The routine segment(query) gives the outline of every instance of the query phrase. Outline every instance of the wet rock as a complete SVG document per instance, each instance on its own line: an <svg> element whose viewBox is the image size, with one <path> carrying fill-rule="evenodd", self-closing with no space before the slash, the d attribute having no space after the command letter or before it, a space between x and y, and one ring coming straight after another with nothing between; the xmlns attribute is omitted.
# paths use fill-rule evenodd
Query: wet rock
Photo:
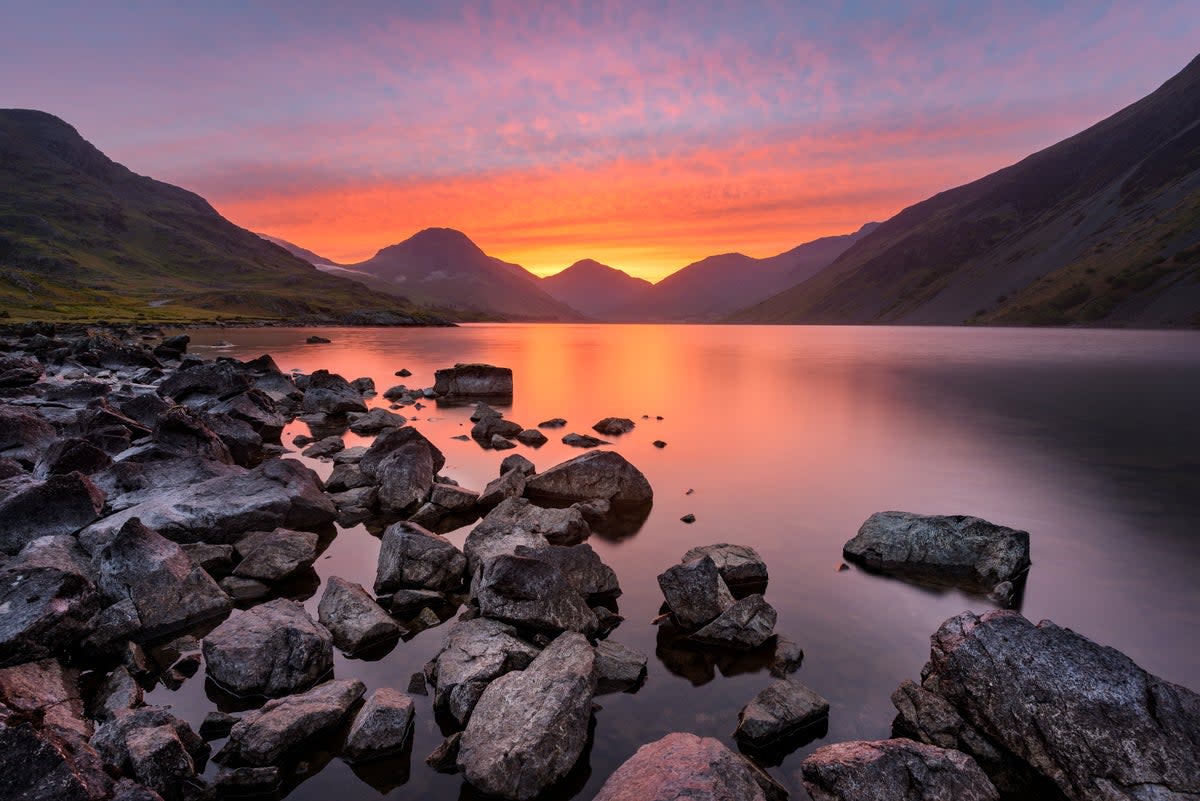
<svg viewBox="0 0 1200 801"><path fill-rule="evenodd" d="M370 377L359 377L350 382L351 386L355 388L361 394L365 396L372 396L376 394L376 388L374 380Z"/></svg>
<svg viewBox="0 0 1200 801"><path fill-rule="evenodd" d="M428 451L433 465L434 476L445 466L445 458L441 451L412 426L405 426L385 432L377 437L360 460L358 466L363 473L373 480L379 480L378 471L381 466L390 459L398 455L407 456L413 448L423 448Z"/></svg>
<svg viewBox="0 0 1200 801"><path fill-rule="evenodd" d="M599 433L606 436L615 436L628 433L634 429L635 423L629 418L607 417L593 425L593 429Z"/></svg>
<svg viewBox="0 0 1200 801"><path fill-rule="evenodd" d="M516 470L526 476L532 475L536 473L536 465L523 455L517 454L512 454L504 458L501 462L499 472L501 476L512 470Z"/></svg>
<svg viewBox="0 0 1200 801"><path fill-rule="evenodd" d="M830 707L829 702L803 684L790 679L780 679L773 682L756 695L739 713L735 736L740 740L760 748L827 718Z"/></svg>
<svg viewBox="0 0 1200 801"><path fill-rule="evenodd" d="M41 453L56 437L56 431L50 423L34 412L9 405L0 405L0 455L31 465L37 460Z"/></svg>
<svg viewBox="0 0 1200 801"><path fill-rule="evenodd" d="M329 672L333 663L333 638L326 629L313 621L299 604L285 599L276 599L247 610L234 610L229 618L205 637L202 644L207 673L218 684L238 695L260 694L274 697L300 691L312 686Z"/></svg>
<svg viewBox="0 0 1200 801"><path fill-rule="evenodd" d="M604 499L614 503L638 504L653 501L653 491L642 473L618 453L611 451L597 451L584 454L554 467L531 478L526 487L527 497L569 502Z"/></svg>
<svg viewBox="0 0 1200 801"><path fill-rule="evenodd" d="M114 537L96 553L94 559L98 587L109 603L118 603L126 599L133 603L138 625L138 635L141 639L158 637L225 614L231 607L230 600L213 579L178 545L146 527L134 517L126 522Z"/></svg>
<svg viewBox="0 0 1200 801"><path fill-rule="evenodd" d="M516 556L500 555L485 563L475 592L482 615L529 629L549 634L557 634L563 631L573 631L591 634L597 630L598 622L584 598L555 566L541 560Z"/></svg>
<svg viewBox="0 0 1200 801"><path fill-rule="evenodd" d="M275 401L265 393L255 388L227 400L213 407L210 412L215 415L224 415L244 422L267 443L279 443L287 420L285 416L278 411Z"/></svg>
<svg viewBox="0 0 1200 801"><path fill-rule="evenodd" d="M302 451L302 455L311 458L328 458L341 451L346 447L341 436L333 435L321 439L310 445Z"/></svg>
<svg viewBox="0 0 1200 801"><path fill-rule="evenodd" d="M269 355L264 355L254 359L241 363L240 368L255 389L265 394L282 410L298 411L303 399L303 393L297 386L294 379L281 371Z"/></svg>
<svg viewBox="0 0 1200 801"><path fill-rule="evenodd" d="M486 403L479 401L475 406L469 418L473 422L478 422L487 417L493 417L502 418L503 414Z"/></svg>
<svg viewBox="0 0 1200 801"><path fill-rule="evenodd" d="M223 360L206 362L190 366L186 365L163 380L158 387L158 394L192 406L210 405L248 390L251 386L250 381L235 362Z"/></svg>
<svg viewBox="0 0 1200 801"><path fill-rule="evenodd" d="M332 521L338 515L333 502L327 498L315 473L294 459L268 460L248 472L237 469L204 481L163 491L144 501L101 520L80 534L85 542L102 541L113 534L130 518L137 517L146 525L171 540L182 543L202 541L220 543L235 542L244 532L277 528L310 529Z"/></svg>
<svg viewBox="0 0 1200 801"><path fill-rule="evenodd" d="M466 558L461 551L446 539L410 522L400 522L389 527L383 535L374 589L377 595L404 588L413 588L443 591L452 590L461 585L467 565Z"/></svg>
<svg viewBox="0 0 1200 801"><path fill-rule="evenodd" d="M410 695L415 695L428 696L428 691L426 678L423 672L414 672L410 678L407 690Z"/></svg>
<svg viewBox="0 0 1200 801"><path fill-rule="evenodd" d="M656 440L652 443L654 447L661 449L665 448L668 444L664 441L660 440Z"/></svg>
<svg viewBox="0 0 1200 801"><path fill-rule="evenodd" d="M1035 626L1016 612L999 610L980 616L968 612L946 621L932 637L931 660L924 670L922 688L944 699L971 727L1050 781L1069 799L1186 797L1200 792L1200 695L1149 674L1120 652L1100 646L1047 620Z"/></svg>
<svg viewBox="0 0 1200 801"><path fill-rule="evenodd" d="M347 716L352 706L364 695L365 687L359 680L331 680L305 692L268 701L261 709L246 713L232 729L228 740L217 758L223 764L230 765L242 763L254 766L265 766L278 763L285 755L318 734L336 726Z"/></svg>
<svg viewBox="0 0 1200 801"><path fill-rule="evenodd" d="M400 369L393 374L398 377L410 377L412 374L412 372L405 368Z"/></svg>
<svg viewBox="0 0 1200 801"><path fill-rule="evenodd" d="M88 742L92 732L91 723L85 719L77 690L78 675L52 659L0 670L0 762L5 767L0 779L0 797L34 801L99 801L111 792L111 780L102 768L100 757Z"/></svg>
<svg viewBox="0 0 1200 801"><path fill-rule="evenodd" d="M374 477L378 484L378 502L381 513L392 518L401 517L415 510L428 497L433 485L435 475L440 468L434 454L436 450L418 435L391 452L381 461L375 462L373 457L374 445L359 463L360 470L369 477ZM393 431L376 440L377 445L381 439L390 440L401 433L412 429L405 427Z"/></svg>
<svg viewBox="0 0 1200 801"><path fill-rule="evenodd" d="M569 421L563 418L552 418L538 423L538 428L558 428L565 427Z"/></svg>
<svg viewBox="0 0 1200 801"><path fill-rule="evenodd" d="M0 552L15 554L31 541L44 536L70 535L84 528L97 519L104 507L105 495L89 478L78 473L51 476L43 482L32 483L0 502Z"/></svg>
<svg viewBox="0 0 1200 801"><path fill-rule="evenodd" d="M87 713L89 717L102 721L110 719L122 712L142 705L145 692L125 667L119 665L105 677L87 705Z"/></svg>
<svg viewBox="0 0 1200 801"><path fill-rule="evenodd" d="M777 618L776 610L760 595L754 594L739 600L722 612L719 617L690 635L693 640L697 642L738 649L756 648L764 643L772 636Z"/></svg>
<svg viewBox="0 0 1200 801"><path fill-rule="evenodd" d="M592 448L612 443L587 435L583 435L576 433L571 433L564 436L561 441L565 444L573 447L588 448Z"/></svg>
<svg viewBox="0 0 1200 801"><path fill-rule="evenodd" d="M765 563L759 554L751 547L740 545L722 543L692 548L683 555L682 562L686 563L703 556L708 556L712 558L721 576L731 591L736 593L744 588L760 592L766 588L768 581L768 571Z"/></svg>
<svg viewBox="0 0 1200 801"><path fill-rule="evenodd" d="M515 435L515 439L519 442L529 447L539 447L545 444L549 439L537 429L525 429Z"/></svg>
<svg viewBox="0 0 1200 801"><path fill-rule="evenodd" d="M713 738L702 738L693 734L676 732L642 747L613 773L601 788L594 801L757 801L782 801L787 798L787 792L747 759L735 753Z"/></svg>
<svg viewBox="0 0 1200 801"><path fill-rule="evenodd" d="M304 391L302 406L304 413L311 414L342 415L353 412L367 412L367 408L359 392L343 378L326 370L317 370L309 376L308 384Z"/></svg>
<svg viewBox="0 0 1200 801"><path fill-rule="evenodd" d="M238 540L235 547L241 558L233 572L235 576L269 582L280 582L310 569L316 560L318 540L317 534L277 528L271 531L253 532Z"/></svg>
<svg viewBox="0 0 1200 801"><path fill-rule="evenodd" d="M411 698L393 689L381 688L373 692L355 718L348 734L342 754L349 761L365 761L401 751L412 734L414 715L414 705Z"/></svg>
<svg viewBox="0 0 1200 801"><path fill-rule="evenodd" d="M232 465L233 459L228 447L207 424L200 414L184 406L172 406L156 420L152 435L154 441L181 454L219 462Z"/></svg>
<svg viewBox="0 0 1200 801"><path fill-rule="evenodd" d="M685 629L695 629L715 619L734 605L734 599L723 579L715 562L709 555L673 566L658 576L658 582L674 618Z"/></svg>
<svg viewBox="0 0 1200 801"><path fill-rule="evenodd" d="M801 766L804 784L815 801L999 801L999 794L977 764L968 755L902 739L878 741L852 741L821 747L805 759Z"/></svg>
<svg viewBox="0 0 1200 801"><path fill-rule="evenodd" d="M904 577L949 584L986 592L1002 582L1015 580L1026 572L1030 566L1028 533L997 525L978 518L965 516L927 516L901 512L881 512L873 515L863 524L857 535L844 546L843 557L871 569Z"/></svg>
<svg viewBox="0 0 1200 801"><path fill-rule="evenodd" d="M434 707L448 711L461 723L465 723L484 689L497 678L512 671L525 669L539 653L539 649L517 637L515 628L497 621L484 618L455 621L446 637L441 650L432 664L430 682L434 688Z"/></svg>
<svg viewBox="0 0 1200 801"><path fill-rule="evenodd" d="M212 710L206 714L199 728L199 735L206 740L222 739L226 737L234 725L241 719L237 716L216 710Z"/></svg>
<svg viewBox="0 0 1200 801"><path fill-rule="evenodd" d="M492 436L489 444L492 449L497 451L502 450L512 449L516 447L516 445L498 434Z"/></svg>
<svg viewBox="0 0 1200 801"><path fill-rule="evenodd" d="M516 556L537 559L551 565L561 573L580 595L586 598L598 596L618 597L621 592L615 572L602 561L589 544L582 543L574 546L549 545L533 547L517 545L513 551Z"/></svg>
<svg viewBox="0 0 1200 801"><path fill-rule="evenodd" d="M234 602L241 603L261 600L270 596L272 592L270 585L259 580L229 575L219 580L219 586Z"/></svg>
<svg viewBox="0 0 1200 801"><path fill-rule="evenodd" d="M433 390L438 395L444 397L494 397L511 396L513 392L513 378L511 369L483 364L460 364L450 368L436 370Z"/></svg>
<svg viewBox="0 0 1200 801"><path fill-rule="evenodd" d="M40 659L70 650L88 632L91 620L101 606L92 571L86 555L72 537L62 535L32 540L16 557L0 567L0 630L0 666Z"/></svg>
<svg viewBox="0 0 1200 801"><path fill-rule="evenodd" d="M696 515L689 513L680 518L681 522L688 524L693 524L696 520Z"/></svg>
<svg viewBox="0 0 1200 801"><path fill-rule="evenodd" d="M26 387L34 384L44 375L44 369L42 365L35 357L11 356L0 356L0 389Z"/></svg>
<svg viewBox="0 0 1200 801"><path fill-rule="evenodd" d="M489 510L507 499L520 497L524 493L527 482L527 474L519 468L509 470L496 479L490 481L480 494L477 503L481 509Z"/></svg>
<svg viewBox="0 0 1200 801"><path fill-rule="evenodd" d="M342 492L372 485L372 480L365 475L357 465L353 464L336 464L324 485L329 492Z"/></svg>
<svg viewBox="0 0 1200 801"><path fill-rule="evenodd" d="M493 681L483 693L462 735L457 762L467 781L483 792L509 799L531 799L572 770L586 743L596 680L595 653L583 635L571 632L559 636L523 671L507 674Z"/></svg>
<svg viewBox="0 0 1200 801"><path fill-rule="evenodd" d="M602 694L626 691L638 687L646 675L647 657L642 653L616 642L609 640L601 640L595 647L596 654L597 682L596 694Z"/></svg>
<svg viewBox="0 0 1200 801"><path fill-rule="evenodd" d="M407 423L407 419L403 416L381 408L374 408L365 414L355 418L351 422L349 427L352 432L361 436L374 435L386 430L403 426Z"/></svg>
<svg viewBox="0 0 1200 801"><path fill-rule="evenodd" d="M480 418L471 429L471 436L478 441L490 443L493 438L498 437L506 439L514 437L522 431L523 427L518 423L506 420L501 417L488 415Z"/></svg>
<svg viewBox="0 0 1200 801"><path fill-rule="evenodd" d="M804 656L804 651L798 644L787 638L780 636L776 638L775 647L768 667L771 676L778 678L783 678L797 671L801 666Z"/></svg>
<svg viewBox="0 0 1200 801"><path fill-rule="evenodd" d="M582 515L586 522L590 525L601 523L608 517L611 511L611 505L607 499L591 499L572 504L570 508L577 509Z"/></svg>
<svg viewBox="0 0 1200 801"><path fill-rule="evenodd" d="M132 710L119 714L99 727L91 741L106 763L171 801L185 798L208 757L210 748L185 722L175 718L166 708L153 706Z"/></svg>
<svg viewBox="0 0 1200 801"><path fill-rule="evenodd" d="M444 741L427 756L425 761L428 766L441 773L458 773L457 758L461 742L462 732L455 732L444 739Z"/></svg>
<svg viewBox="0 0 1200 801"><path fill-rule="evenodd" d="M57 440L51 444L40 457L34 469L34 476L41 479L54 475L63 475L75 472L85 475L91 475L105 469L111 465L113 460L109 454L84 439L74 437Z"/></svg>
<svg viewBox="0 0 1200 801"><path fill-rule="evenodd" d="M330 344L333 340L317 335L311 335L305 339L306 344Z"/></svg>
<svg viewBox="0 0 1200 801"><path fill-rule="evenodd" d="M333 575L328 580L318 608L318 621L332 634L335 645L344 652L352 654L374 645L399 637L401 633L400 625L378 605L373 598L359 585Z"/></svg>

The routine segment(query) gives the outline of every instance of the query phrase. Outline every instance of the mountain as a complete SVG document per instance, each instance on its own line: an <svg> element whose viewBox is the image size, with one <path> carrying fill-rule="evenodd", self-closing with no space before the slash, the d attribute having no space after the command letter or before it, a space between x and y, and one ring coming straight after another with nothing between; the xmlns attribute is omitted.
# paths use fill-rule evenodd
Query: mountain
<svg viewBox="0 0 1200 801"><path fill-rule="evenodd" d="M325 267L334 268L342 267L337 262L317 254L312 251L280 238L261 233L256 233L260 237L279 246L293 255L319 268Z"/></svg>
<svg viewBox="0 0 1200 801"><path fill-rule="evenodd" d="M136 174L109 159L63 120L38 110L0 110L0 306L13 319L172 320L262 318L401 323L442 322L390 297L375 297L358 284L324 274L284 250L225 220L201 197L183 189Z"/></svg>
<svg viewBox="0 0 1200 801"><path fill-rule="evenodd" d="M541 288L539 279L519 266L487 255L463 233L449 228L430 228L419 232L405 241L380 250L372 259L344 268L369 275L390 291L401 294L418 303L468 312L496 315L509 319L556 321L578 320L582 317L577 311L550 296Z"/></svg>
<svg viewBox="0 0 1200 801"><path fill-rule="evenodd" d="M589 259L576 262L563 271L541 280L541 287L553 297L589 317L600 320L621 320L629 316L631 311L646 307L654 285L644 279L633 277L622 271Z"/></svg>
<svg viewBox="0 0 1200 801"><path fill-rule="evenodd" d="M1199 56L1155 92L1080 133L974 182L942 193L897 213L817 275L730 318L745 322L953 324L957 323L1200 326L1200 60Z"/></svg>

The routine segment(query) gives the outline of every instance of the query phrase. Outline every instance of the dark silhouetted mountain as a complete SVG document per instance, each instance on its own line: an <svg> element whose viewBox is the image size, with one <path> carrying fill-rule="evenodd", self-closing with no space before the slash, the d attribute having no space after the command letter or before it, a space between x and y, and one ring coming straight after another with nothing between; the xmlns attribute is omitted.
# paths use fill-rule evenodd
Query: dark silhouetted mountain
<svg viewBox="0 0 1200 801"><path fill-rule="evenodd" d="M977 181L934 196L895 215L814 277L730 318L747 322L956 324L960 323L1200 326L1200 56L1153 93L1086 130Z"/></svg>
<svg viewBox="0 0 1200 801"><path fill-rule="evenodd" d="M541 286L552 296L590 318L601 320L627 320L634 311L648 307L653 287L648 280L633 277L622 271L589 259L584 259L573 264L561 272L542 279Z"/></svg>
<svg viewBox="0 0 1200 801"><path fill-rule="evenodd" d="M553 298L542 289L539 279L519 266L488 256L462 232L445 228L428 228L402 242L380 250L373 258L358 264L348 265L346 269L368 274L413 301L427 305L485 315L497 315L507 319L562 321L580 319L581 315L575 310Z"/></svg>
<svg viewBox="0 0 1200 801"><path fill-rule="evenodd" d="M49 114L32 110L0 110L0 305L15 319L183 320L240 317L395 322L435 320L391 297L374 295L358 284L324 274L282 249L222 218L204 199L186 190L138 175L109 159L65 122Z"/></svg>

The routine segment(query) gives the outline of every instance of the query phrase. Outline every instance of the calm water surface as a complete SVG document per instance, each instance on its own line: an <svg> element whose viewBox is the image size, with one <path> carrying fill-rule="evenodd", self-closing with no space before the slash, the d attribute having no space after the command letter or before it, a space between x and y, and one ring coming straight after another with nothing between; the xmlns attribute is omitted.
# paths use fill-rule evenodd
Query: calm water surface
<svg viewBox="0 0 1200 801"><path fill-rule="evenodd" d="M590 799L610 773L641 745L677 729L717 737L731 746L737 711L771 679L759 665L659 649L652 624L662 599L654 577L694 545L726 541L751 545L763 555L772 574L766 597L780 612L776 631L799 642L807 655L796 677L832 701L828 735L788 756L770 770L800 799L807 798L798 777L802 757L823 743L888 736L894 712L888 697L903 678L919 678L932 631L954 613L990 608L985 598L925 589L852 569L838 573L842 546L869 514L881 510L972 514L1031 532L1033 563L1020 610L1034 621L1047 618L1124 652L1155 674L1200 688L1200 626L1197 622L1200 496L1200 335L1195 333L824 327L473 325L452 329L322 329L330 345L305 346L305 330L231 329L191 332L196 353L246 358L270 352L283 370L327 368L349 379L371 375L381 392L395 383L429 387L434 369L467 360L512 367L516 396L504 415L528 426L561 415L580 434L604 416L631 416L638 427L612 445L646 473L656 493L653 511L638 534L617 542L593 537L591 544L620 577L623 623L611 637L650 655L648 680L638 693L602 696L589 755L554 797ZM435 774L423 760L442 740L427 697L418 697L415 741L411 753L372 766L351 768L328 752L313 751L291 799L473 799L460 777ZM468 410L429 404L413 423L447 455L445 474L476 490L496 475L503 455L451 437L469 431ZM402 689L439 647L446 626L423 632L375 662L336 658L336 676ZM321 577L338 575L371 587L380 543L361 526L342 530L316 566ZM195 727L212 707L201 673L173 692L159 687L147 700L171 705ZM543 469L581 453L553 439L541 449L517 448ZM285 444L307 427L297 422L285 434ZM304 459L325 477L331 464ZM320 589L305 604L315 616ZM414 372L407 380L392 377L402 367ZM467 529L448 535L460 546Z"/></svg>

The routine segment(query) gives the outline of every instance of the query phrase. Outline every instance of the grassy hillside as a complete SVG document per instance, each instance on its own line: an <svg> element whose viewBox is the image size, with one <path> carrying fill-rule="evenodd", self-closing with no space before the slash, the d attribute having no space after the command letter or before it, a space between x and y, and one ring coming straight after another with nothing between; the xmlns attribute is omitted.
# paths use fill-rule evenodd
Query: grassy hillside
<svg viewBox="0 0 1200 801"><path fill-rule="evenodd" d="M135 174L107 158L62 120L40 111L0 109L0 311L12 319L156 321L263 319L301 320L314 319L425 323L439 319L392 297L375 295L359 284L325 274L273 244L225 220L204 199L185 190Z"/></svg>
<svg viewBox="0 0 1200 801"><path fill-rule="evenodd" d="M1200 324L1200 57L1154 93L1083 132L971 184L944 192L905 210L884 223L819 274L733 317L735 321L760 322L953 324L968 323L1186 326Z"/></svg>

